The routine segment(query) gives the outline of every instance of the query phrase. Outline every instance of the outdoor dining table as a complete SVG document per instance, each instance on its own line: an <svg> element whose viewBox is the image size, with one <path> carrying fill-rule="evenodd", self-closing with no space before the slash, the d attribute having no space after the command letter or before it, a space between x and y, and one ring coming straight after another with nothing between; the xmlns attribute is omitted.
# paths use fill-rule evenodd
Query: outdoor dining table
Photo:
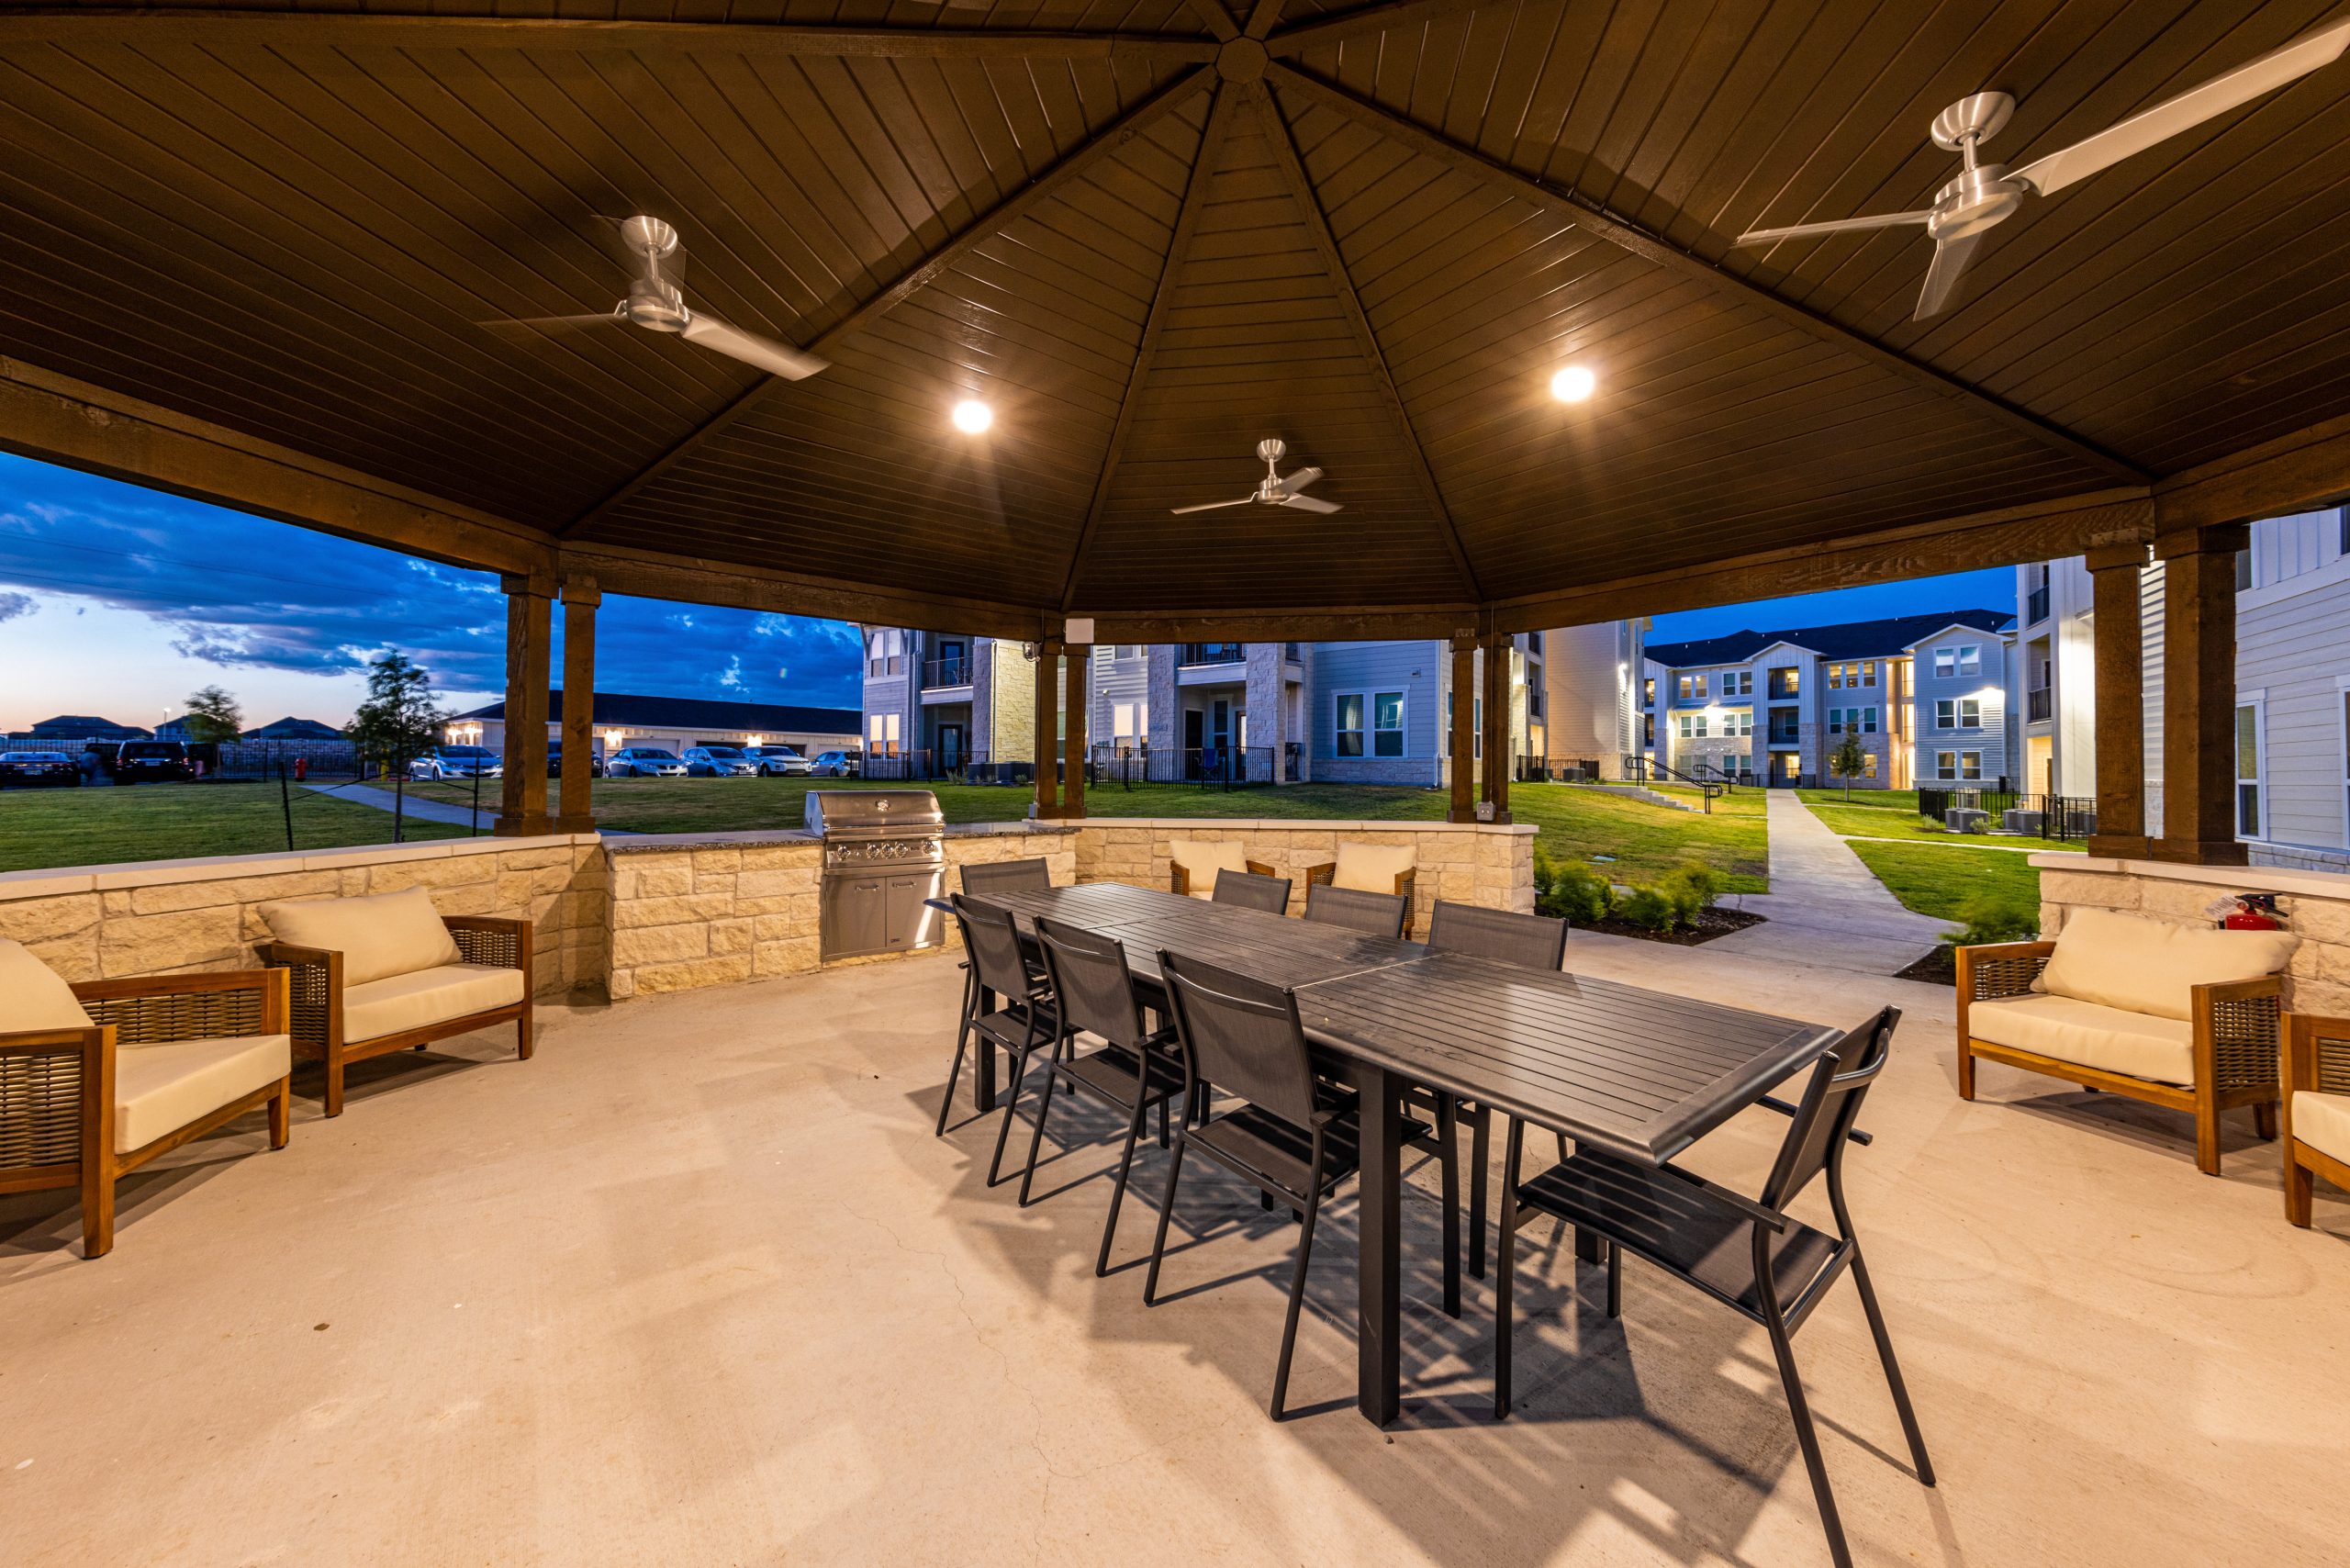
<svg viewBox="0 0 2350 1568"><path fill-rule="evenodd" d="M1400 1411L1399 1211L1404 1091L1414 1084L1460 1097L1625 1159L1660 1166L1823 1054L1841 1031L1564 971L1546 972L1128 884L1095 883L990 894L985 902L1011 912L1026 936L1040 914L1121 940L1136 980L1158 987L1161 949L1203 959L1294 991L1301 1019L1321 1066L1360 1094L1359 1409L1376 1425L1389 1424Z"/></svg>

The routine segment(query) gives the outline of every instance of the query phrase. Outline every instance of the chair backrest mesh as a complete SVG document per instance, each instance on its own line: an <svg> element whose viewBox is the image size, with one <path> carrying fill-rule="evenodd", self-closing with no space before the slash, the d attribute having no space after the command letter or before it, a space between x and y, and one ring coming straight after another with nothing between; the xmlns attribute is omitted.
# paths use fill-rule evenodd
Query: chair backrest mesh
<svg viewBox="0 0 2350 1568"><path fill-rule="evenodd" d="M1023 959L1016 924L1009 911L959 893L953 896L952 904L979 985L1013 1000L1028 1000L1033 990L1029 969Z"/></svg>
<svg viewBox="0 0 2350 1568"><path fill-rule="evenodd" d="M1212 895L1212 902L1240 906L1278 914L1286 913L1292 883L1289 879L1250 873L1224 870L1219 873Z"/></svg>
<svg viewBox="0 0 2350 1568"><path fill-rule="evenodd" d="M1432 948L1456 951L1527 968L1557 971L1562 967L1568 924L1563 919L1492 909L1440 900L1433 905L1427 943Z"/></svg>
<svg viewBox="0 0 2350 1568"><path fill-rule="evenodd" d="M1889 1006L1869 1021L1846 1034L1816 1065L1761 1200L1767 1205L1783 1209L1837 1157L1855 1123L1869 1087L1884 1065L1900 1013Z"/></svg>
<svg viewBox="0 0 2350 1568"><path fill-rule="evenodd" d="M1311 1128L1315 1110L1311 1063L1292 995L1281 988L1198 960L1162 951L1159 957L1178 1034L1193 1074L1301 1128Z"/></svg>
<svg viewBox="0 0 2350 1568"><path fill-rule="evenodd" d="M1113 1044L1140 1050L1145 1032L1122 942L1065 923L1040 916L1035 921L1046 970L1058 1001L1059 1020L1068 1027L1090 1032Z"/></svg>
<svg viewBox="0 0 2350 1568"><path fill-rule="evenodd" d="M966 864L961 872L962 890L968 894L983 897L989 894L1046 890L1051 886L1048 864L1045 857L1031 858L993 863Z"/></svg>
<svg viewBox="0 0 2350 1568"><path fill-rule="evenodd" d="M1304 919L1337 925L1372 935L1401 939L1410 902L1401 895L1353 889L1341 889L1323 882L1309 885Z"/></svg>

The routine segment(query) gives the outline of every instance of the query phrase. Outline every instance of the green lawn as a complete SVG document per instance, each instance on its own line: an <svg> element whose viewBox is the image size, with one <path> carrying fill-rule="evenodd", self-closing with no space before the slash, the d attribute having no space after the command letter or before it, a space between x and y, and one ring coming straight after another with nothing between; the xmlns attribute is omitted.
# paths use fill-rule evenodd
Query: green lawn
<svg viewBox="0 0 2350 1568"><path fill-rule="evenodd" d="M1938 823L1910 812L1884 810L1869 807L1816 803L1811 806L1814 814L1838 834L1848 837L1897 838L1962 844L1975 843L1977 836L1953 834ZM1995 841L2037 851L2077 852L2086 848L2082 844L2002 837Z"/></svg>
<svg viewBox="0 0 2350 1568"><path fill-rule="evenodd" d="M273 784L192 783L127 787L0 790L0 871L285 851L286 836L279 790ZM292 797L296 848L312 849L391 842L392 816L366 806L297 790ZM409 821L403 835L410 840L462 835L464 827Z"/></svg>
<svg viewBox="0 0 2350 1568"><path fill-rule="evenodd" d="M1857 785L1850 791L1852 807L1891 811L1915 815L1918 810L1918 797L1916 790L1897 790L1863 789ZM1795 793L1810 805L1844 804L1846 791L1841 788L1798 788Z"/></svg>
<svg viewBox="0 0 2350 1568"><path fill-rule="evenodd" d="M2040 901L2040 873L2024 855L1992 850L1919 844L1848 841L1860 858L1907 908L1930 915L1953 920L1965 918L1965 906L1976 897L1986 893L2036 911Z"/></svg>
<svg viewBox="0 0 2350 1568"><path fill-rule="evenodd" d="M1617 856L1611 873L1621 880L1645 880L1685 858L1701 859L1730 874L1736 890L1763 891L1767 868L1762 795L1755 791L1718 801L1710 817L1572 786L1521 784L1512 786L1511 803L1517 820L1537 825L1541 851L1561 860ZM597 781L594 792L599 826L640 833L679 833L798 827L803 821L803 797L811 788L891 787L857 781L770 778L648 778ZM1086 806L1092 816L1288 818L1441 821L1449 801L1445 791L1395 787L1312 783L1225 792L1179 784L1090 790ZM930 785L950 823L1016 820L1024 816L1032 795L1021 787ZM463 804L469 787L428 783L415 787L414 793Z"/></svg>

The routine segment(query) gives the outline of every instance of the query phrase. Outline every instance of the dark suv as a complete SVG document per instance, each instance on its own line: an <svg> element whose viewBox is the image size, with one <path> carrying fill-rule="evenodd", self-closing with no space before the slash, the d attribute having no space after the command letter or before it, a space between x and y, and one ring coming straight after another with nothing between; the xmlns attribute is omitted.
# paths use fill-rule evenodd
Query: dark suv
<svg viewBox="0 0 2350 1568"><path fill-rule="evenodd" d="M113 769L118 785L159 780L180 781L196 777L186 745L177 741L126 741L121 746Z"/></svg>

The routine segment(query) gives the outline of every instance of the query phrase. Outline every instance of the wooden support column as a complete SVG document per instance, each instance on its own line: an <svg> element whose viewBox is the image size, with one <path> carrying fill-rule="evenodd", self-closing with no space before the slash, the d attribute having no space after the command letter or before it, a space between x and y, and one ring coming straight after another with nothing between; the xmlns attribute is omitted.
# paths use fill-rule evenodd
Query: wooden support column
<svg viewBox="0 0 2350 1568"><path fill-rule="evenodd" d="M1085 815L1085 757L1088 743L1090 646L1071 643L1066 649L1064 706L1066 729L1063 756L1062 817L1081 820Z"/></svg>
<svg viewBox="0 0 2350 1568"><path fill-rule="evenodd" d="M555 826L562 833L594 832L592 803L595 687L596 619L602 594L594 577L566 577L561 585L565 638L562 730L563 771L559 780L560 806Z"/></svg>
<svg viewBox="0 0 2350 1568"><path fill-rule="evenodd" d="M1036 819L1057 818L1060 813L1058 782L1058 667L1063 644L1057 638L1046 638L1035 644L1035 797L1030 814Z"/></svg>
<svg viewBox="0 0 2350 1568"><path fill-rule="evenodd" d="M1448 820L1456 823L1475 821L1475 728L1473 718L1476 710L1475 635L1466 632L1455 633L1450 642L1451 675L1451 706L1449 719L1450 793Z"/></svg>
<svg viewBox="0 0 2350 1568"><path fill-rule="evenodd" d="M2087 842L2090 854L2121 858L2145 858L2151 845L2145 830L2142 579L2148 551L2143 542L2093 547L2085 557L2093 580L2095 792L2098 830Z"/></svg>
<svg viewBox="0 0 2350 1568"><path fill-rule="evenodd" d="M501 586L508 598L502 802L492 832L500 836L532 836L553 831L547 809L547 712L550 680L552 577L536 574L504 576Z"/></svg>
<svg viewBox="0 0 2350 1568"><path fill-rule="evenodd" d="M2165 564L2163 833L2152 848L2155 859L2200 865L2244 865L2248 857L2235 835L2234 721L2235 697L2235 554L2248 543L2248 524L2232 522L2157 533L2154 554Z"/></svg>
<svg viewBox="0 0 2350 1568"><path fill-rule="evenodd" d="M1487 820L1505 823L1512 820L1508 804L1511 731L1509 703L1513 640L1506 636L1489 637L1484 642L1483 801L1492 808Z"/></svg>

